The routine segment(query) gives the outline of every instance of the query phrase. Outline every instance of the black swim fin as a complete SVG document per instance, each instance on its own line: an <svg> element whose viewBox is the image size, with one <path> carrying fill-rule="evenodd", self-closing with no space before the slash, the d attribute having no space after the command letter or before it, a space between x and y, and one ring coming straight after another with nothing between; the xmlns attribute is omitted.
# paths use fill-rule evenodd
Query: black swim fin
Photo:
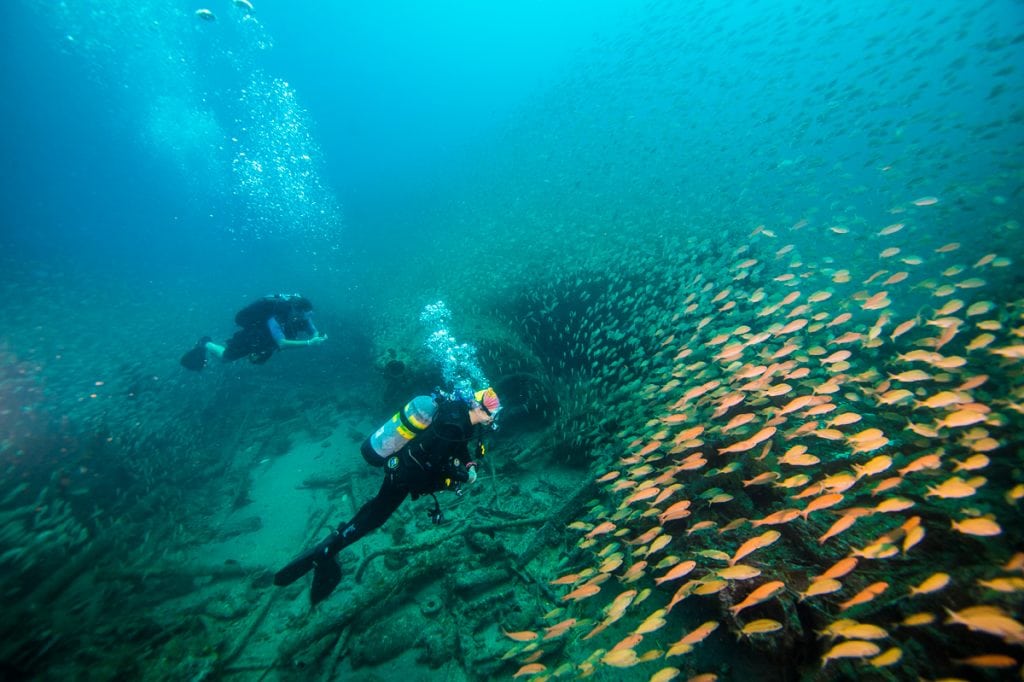
<svg viewBox="0 0 1024 682"><path fill-rule="evenodd" d="M193 371L200 371L205 367L207 360L207 350L205 346L206 342L211 341L210 337L204 337L199 340L194 348L184 354L180 360L180 364L187 369Z"/></svg>
<svg viewBox="0 0 1024 682"><path fill-rule="evenodd" d="M322 553L322 548L317 546L302 554L276 573L274 577L274 584L278 586L286 586L291 584L305 575L314 568L314 564Z"/></svg>
<svg viewBox="0 0 1024 682"><path fill-rule="evenodd" d="M332 556L319 558L315 564L313 582L310 594L311 605L315 605L330 595L340 582L342 577L341 570L336 558Z"/></svg>
<svg viewBox="0 0 1024 682"><path fill-rule="evenodd" d="M312 570L314 571L313 583L310 595L311 604L315 605L324 599L337 587L341 579L341 570L334 555L337 550L329 551L330 545L337 541L337 531L327 539L299 556L274 575L274 584L278 586L288 586Z"/></svg>

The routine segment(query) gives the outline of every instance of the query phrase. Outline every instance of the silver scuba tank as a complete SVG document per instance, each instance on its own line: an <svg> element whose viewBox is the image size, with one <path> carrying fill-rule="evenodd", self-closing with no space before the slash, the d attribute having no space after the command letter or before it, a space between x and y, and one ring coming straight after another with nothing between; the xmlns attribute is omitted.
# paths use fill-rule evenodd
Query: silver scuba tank
<svg viewBox="0 0 1024 682"><path fill-rule="evenodd" d="M421 395L412 399L388 421L366 439L362 445L361 452L368 462L376 466L382 466L387 458L394 454L419 434L429 427L438 409L435 399L428 395Z"/></svg>

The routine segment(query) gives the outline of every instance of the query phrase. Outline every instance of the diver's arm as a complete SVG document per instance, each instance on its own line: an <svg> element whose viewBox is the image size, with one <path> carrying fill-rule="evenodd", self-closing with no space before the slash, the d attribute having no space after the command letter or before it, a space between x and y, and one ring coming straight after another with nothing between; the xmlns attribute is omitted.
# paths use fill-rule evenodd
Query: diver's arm
<svg viewBox="0 0 1024 682"><path fill-rule="evenodd" d="M283 349L299 347L304 347L321 344L327 340L326 335L319 335L312 338L303 340L298 340L282 339L277 342L279 349Z"/></svg>
<svg viewBox="0 0 1024 682"><path fill-rule="evenodd" d="M268 327L271 335L280 350L289 349L287 348L305 347L322 343L327 339L326 335L315 334L311 339L297 340L289 339L285 337L284 331L281 326L275 318L271 317L268 321Z"/></svg>

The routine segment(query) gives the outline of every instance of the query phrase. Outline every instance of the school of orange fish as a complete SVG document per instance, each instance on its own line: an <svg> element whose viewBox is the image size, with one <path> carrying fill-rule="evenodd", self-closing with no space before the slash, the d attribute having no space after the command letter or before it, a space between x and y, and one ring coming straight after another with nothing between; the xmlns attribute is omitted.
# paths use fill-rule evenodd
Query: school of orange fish
<svg viewBox="0 0 1024 682"><path fill-rule="evenodd" d="M719 629L763 650L794 627L815 631L817 664L857 676L862 669L883 669L901 676L955 679L981 669L1020 669L1024 656L1024 626L1017 618L1024 596L1024 556L1019 528L1024 485L1018 451L1024 414L1024 300L1005 300L1006 292L985 279L1010 272L1011 259L993 252L961 263L957 242L926 248L899 222L875 229L859 248L877 248L877 270L864 273L803 261L776 231L758 227L718 279L696 274L656 332L660 349L652 359L638 423L618 434L624 446L595 475L601 494L567 531L579 537L569 573L549 579L562 599L535 630L504 632L514 643L506 656L521 665L513 676L541 680L646 665L652 682L664 682L686 673L694 680L716 679L714 672L699 673L685 658ZM686 628L685 602L701 599L721 604L719 618ZM908 203L910 211L933 205L939 200L928 196ZM827 225L822 231L844 236L848 228Z"/></svg>

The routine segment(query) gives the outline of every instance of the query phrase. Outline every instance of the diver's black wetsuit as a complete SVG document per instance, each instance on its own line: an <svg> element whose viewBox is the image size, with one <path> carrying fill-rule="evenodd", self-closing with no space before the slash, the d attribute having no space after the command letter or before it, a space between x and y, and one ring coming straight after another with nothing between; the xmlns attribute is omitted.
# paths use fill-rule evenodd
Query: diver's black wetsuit
<svg viewBox="0 0 1024 682"><path fill-rule="evenodd" d="M280 334L281 338L295 340L302 332L315 336L317 332L311 318L310 312L312 307L308 300L300 297L292 299L271 296L259 300L238 312L235 319L237 325L241 327L226 343L222 358L223 362L231 362L247 356L253 364L263 364L279 349L276 334Z"/></svg>
<svg viewBox="0 0 1024 682"><path fill-rule="evenodd" d="M469 443L473 435L473 426L470 422L467 403L459 401L445 401L440 404L430 427L387 460L381 460L385 475L380 490L375 497L363 505L351 521L339 527L339 550L381 526L410 494L414 500L420 496L449 489L460 483L468 481Z"/></svg>
<svg viewBox="0 0 1024 682"><path fill-rule="evenodd" d="M463 401L441 401L429 428L387 460L382 460L385 476L377 495L363 505L352 520L342 525L320 544L299 557L275 575L275 585L288 585L312 569L316 569L311 597L314 604L327 596L341 578L334 556L341 550L382 525L410 494L415 500L420 496L454 488L460 483L468 481L469 445L475 431L469 417L469 405Z"/></svg>

